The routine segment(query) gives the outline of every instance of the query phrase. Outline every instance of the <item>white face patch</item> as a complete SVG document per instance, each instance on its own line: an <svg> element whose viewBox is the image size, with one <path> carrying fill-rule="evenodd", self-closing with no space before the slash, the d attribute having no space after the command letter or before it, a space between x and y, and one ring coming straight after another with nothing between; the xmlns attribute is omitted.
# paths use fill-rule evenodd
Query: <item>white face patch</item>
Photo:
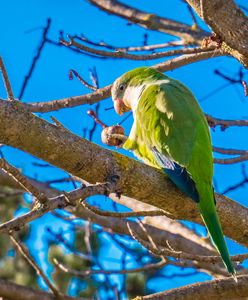
<svg viewBox="0 0 248 300"><path fill-rule="evenodd" d="M142 92L146 86L144 83L143 85L137 86L128 86L125 91L123 98L126 103L130 106L133 112L134 113L135 113L138 103L140 97Z"/></svg>
<svg viewBox="0 0 248 300"><path fill-rule="evenodd" d="M126 104L131 107L132 110L134 115L135 115L136 109L141 95L144 90L149 87L153 85L157 85L166 84L170 82L170 80L168 79L160 79L162 80L153 81L149 83L145 83L139 86L128 86L125 91L123 98Z"/></svg>

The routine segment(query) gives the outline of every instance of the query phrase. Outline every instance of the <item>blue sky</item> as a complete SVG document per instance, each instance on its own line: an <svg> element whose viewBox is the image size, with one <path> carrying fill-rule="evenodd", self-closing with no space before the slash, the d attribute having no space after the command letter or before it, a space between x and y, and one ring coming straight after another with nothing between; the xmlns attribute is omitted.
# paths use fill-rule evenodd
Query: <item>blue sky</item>
<svg viewBox="0 0 248 300"><path fill-rule="evenodd" d="M28 71L41 39L42 29L46 24L48 18L52 19L48 37L57 42L60 29L66 34L83 34L90 39L97 41L103 40L108 43L119 46L136 45L142 44L144 33L148 33L148 44L165 42L173 39L164 34L146 30L135 25L127 26L127 21L107 14L92 6L86 1L52 0L35 1L27 0L11 0L7 1L0 1L1 14L0 23L0 53L6 65L15 95L19 95L24 78ZM160 61L138 62L123 60L94 58L84 55L78 55L62 47L60 48L46 44L22 99L26 102L52 100L90 92L76 80L68 81L68 69L76 69L85 79L89 80L89 69L96 67L101 87L113 82L114 79L124 72L135 67L145 65L149 66ZM180 80L192 90L205 112L216 117L235 119L248 118L248 99L244 97L242 87L232 85L201 101L209 92L225 84L224 79L214 75L214 69L218 69L231 76L239 71L240 64L232 58L219 58L213 59L186 66L166 74ZM11 163L21 168L25 174L36 177L40 180L46 180L65 176L64 172L53 167L49 168L49 172L44 168L36 168L31 163L36 159L18 150L8 147L4 147L4 154ZM186 6L179 1L170 0L164 1L144 1L138 0L134 2L137 8L191 24L191 20ZM91 128L94 122L85 114L89 106L82 106L74 108L40 115L50 121L50 116L54 116L73 132L81 136L84 128ZM212 133L213 145L221 147L243 149L248 149L247 128L232 127L222 131L218 128ZM217 183L217 189L220 193L227 187L242 180L241 169L241 164L226 166L216 165L214 178ZM102 101L99 115L102 120L110 125L123 120L112 111L105 111L104 109L111 106L111 99ZM175 278L171 280L167 280L166 287L170 288L198 280L208 279L207 275L198 275L197 279L193 277ZM247 185L227 195L245 205L247 200ZM103 146L100 140L101 129L98 127L93 137L93 141ZM2 82L0 82L0 97L6 97ZM231 251L235 253L242 249L233 243ZM126 132L130 129L132 118L125 122ZM164 289L164 281L161 281L160 289ZM133 1L129 0L124 2L131 5ZM42 237L35 242L41 243ZM62 188L73 188L70 186L64 186ZM127 155L132 154L121 151ZM35 233L32 238L37 238ZM48 221L52 223L51 217ZM108 250L114 252L113 248ZM35 222L39 225L39 220Z"/></svg>

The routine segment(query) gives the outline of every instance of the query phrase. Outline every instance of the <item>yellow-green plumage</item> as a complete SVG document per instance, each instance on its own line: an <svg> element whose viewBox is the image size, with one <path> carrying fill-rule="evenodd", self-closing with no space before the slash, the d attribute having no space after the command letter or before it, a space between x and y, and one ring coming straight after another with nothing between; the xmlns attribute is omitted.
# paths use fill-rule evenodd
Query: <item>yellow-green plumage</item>
<svg viewBox="0 0 248 300"><path fill-rule="evenodd" d="M139 68L125 74L116 81L112 91L113 99L122 99L125 105L133 110L134 122L128 140L124 143L124 148L133 151L134 154L148 164L158 168L162 168L167 174L177 185L182 190L198 203L200 212L212 239L224 262L229 272L235 275L235 271L229 256L228 251L215 207L215 202L212 184L213 168L212 147L208 124L202 111L190 90L178 81L170 78L155 70L150 68ZM179 172L175 176L176 168L179 168Z"/></svg>

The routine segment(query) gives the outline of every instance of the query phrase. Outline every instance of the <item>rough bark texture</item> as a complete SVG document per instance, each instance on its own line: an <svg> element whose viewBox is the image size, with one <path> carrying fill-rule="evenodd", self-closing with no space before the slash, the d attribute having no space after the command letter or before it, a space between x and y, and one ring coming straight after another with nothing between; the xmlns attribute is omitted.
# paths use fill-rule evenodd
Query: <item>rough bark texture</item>
<svg viewBox="0 0 248 300"><path fill-rule="evenodd" d="M216 34L218 34L225 43L223 43L223 49L235 57L247 68L248 66L248 19L245 15L240 9L234 2L233 0L201 0L203 1L195 0L186 0L194 9L197 13L212 29Z"/></svg>
<svg viewBox="0 0 248 300"><path fill-rule="evenodd" d="M197 209L193 202L187 198L158 170L145 165L115 152L104 149L93 143L79 137L62 128L49 123L37 117L28 111L24 105L18 102L0 101L0 139L2 143L18 148L42 159L74 175L84 179L90 182L103 182L113 179L118 179L116 189L125 195L135 198L141 201L163 209L171 213L172 217L178 219L186 219L198 222L202 222ZM247 229L248 219L248 214L246 208L231 200L221 196L217 196L217 207L223 226L225 234L235 240L244 245L248 245L248 233Z"/></svg>
<svg viewBox="0 0 248 300"><path fill-rule="evenodd" d="M181 299L186 300L198 299L205 300L218 300L223 299L227 300L247 299L248 291L248 274L243 276L238 276L238 282L236 283L233 278L218 280L209 281L201 283L192 284L181 288L175 289L170 290L166 292L158 293L147 296L134 298L137 300L177 300Z"/></svg>
<svg viewBox="0 0 248 300"><path fill-rule="evenodd" d="M52 294L47 292L43 292L36 289L19 285L6 280L0 279L0 297L3 297L3 299L14 300L54 300L55 296ZM63 297L59 299L68 300L86 300L86 298L77 297L63 296Z"/></svg>

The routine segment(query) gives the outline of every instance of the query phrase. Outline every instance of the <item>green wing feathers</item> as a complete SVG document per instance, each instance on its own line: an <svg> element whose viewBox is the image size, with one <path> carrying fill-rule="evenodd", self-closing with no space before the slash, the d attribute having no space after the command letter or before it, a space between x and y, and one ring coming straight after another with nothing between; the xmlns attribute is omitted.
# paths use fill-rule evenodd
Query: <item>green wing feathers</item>
<svg viewBox="0 0 248 300"><path fill-rule="evenodd" d="M146 163L158 168L163 168L151 149L156 149L160 155L166 158L187 170L188 176L193 180L196 189L199 195L199 208L204 221L212 239L222 258L229 272L233 274L235 273L228 251L216 210L214 196L212 187L213 165L212 148L210 135L208 125L204 115L193 95L184 85L177 81L164 76L166 83L156 83L147 85L140 97L134 116L134 123L128 139L124 145L124 148L132 150L137 157L142 159Z"/></svg>

